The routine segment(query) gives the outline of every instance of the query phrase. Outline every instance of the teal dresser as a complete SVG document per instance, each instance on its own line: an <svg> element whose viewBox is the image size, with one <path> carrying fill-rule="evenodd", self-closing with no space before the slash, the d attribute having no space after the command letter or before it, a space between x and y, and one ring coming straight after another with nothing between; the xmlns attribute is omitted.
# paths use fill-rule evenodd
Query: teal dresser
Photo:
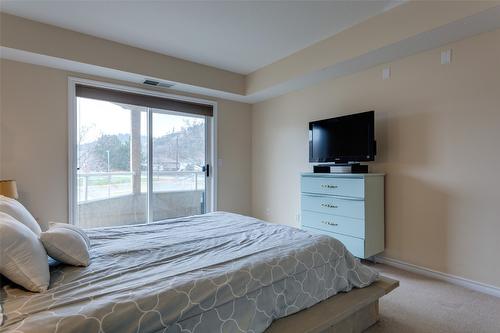
<svg viewBox="0 0 500 333"><path fill-rule="evenodd" d="M352 254L359 258L368 258L384 251L384 174L328 174L302 173L301 178L301 228L313 233L328 235L341 241Z"/></svg>

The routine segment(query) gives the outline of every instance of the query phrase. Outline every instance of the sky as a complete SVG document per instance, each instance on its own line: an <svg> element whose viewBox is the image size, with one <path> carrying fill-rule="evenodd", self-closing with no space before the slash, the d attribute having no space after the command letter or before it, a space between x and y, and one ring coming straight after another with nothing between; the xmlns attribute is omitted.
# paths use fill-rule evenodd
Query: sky
<svg viewBox="0 0 500 333"><path fill-rule="evenodd" d="M86 129L85 133L80 143L88 143L96 140L103 134L130 134L131 126L130 111L120 106L110 102L78 97L77 104L78 129L80 134L82 128ZM153 116L153 137L160 137L166 134L178 131L188 126L187 120L192 124L204 123L204 118L193 116L184 116L154 113ZM141 135L147 135L147 125L146 121L147 117L146 108L144 107L141 113ZM138 109L134 105L133 109Z"/></svg>

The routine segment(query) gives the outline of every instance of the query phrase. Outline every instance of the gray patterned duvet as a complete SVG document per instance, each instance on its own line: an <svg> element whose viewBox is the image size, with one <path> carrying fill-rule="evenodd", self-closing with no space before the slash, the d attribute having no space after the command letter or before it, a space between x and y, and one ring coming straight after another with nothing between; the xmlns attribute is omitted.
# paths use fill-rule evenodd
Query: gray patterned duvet
<svg viewBox="0 0 500 333"><path fill-rule="evenodd" d="M42 332L264 332L274 319L289 315L315 304L341 291L348 291L353 287L365 287L378 278L376 272L356 261L339 241L325 236L314 236L295 228L263 222L259 220L235 214L218 212L204 215L177 219L146 225L93 229L87 230L92 242L90 267L81 268L59 265L51 267L51 285L48 291L40 294L30 293L9 285L2 287L3 324L0 331Z"/></svg>

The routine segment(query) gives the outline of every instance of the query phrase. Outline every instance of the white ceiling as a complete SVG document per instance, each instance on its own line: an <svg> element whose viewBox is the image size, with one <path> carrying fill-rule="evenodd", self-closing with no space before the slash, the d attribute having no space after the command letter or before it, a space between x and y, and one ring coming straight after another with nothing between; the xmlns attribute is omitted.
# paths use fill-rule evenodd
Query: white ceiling
<svg viewBox="0 0 500 333"><path fill-rule="evenodd" d="M122 1L112 1L40 0L36 1L0 0L0 10L7 13L81 32L149 50L239 73L246 74L276 61L310 45L393 7L402 1L390 0L350 1L152 1L148 0Z"/></svg>

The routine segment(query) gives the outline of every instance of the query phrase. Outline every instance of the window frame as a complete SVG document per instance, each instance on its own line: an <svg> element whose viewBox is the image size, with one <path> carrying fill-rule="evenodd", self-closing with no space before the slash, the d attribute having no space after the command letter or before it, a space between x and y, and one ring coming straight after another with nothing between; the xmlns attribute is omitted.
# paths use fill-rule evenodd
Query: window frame
<svg viewBox="0 0 500 333"><path fill-rule="evenodd" d="M77 140L76 136L77 132L77 106L76 85L80 84L98 88L119 90L121 91L183 101L211 105L213 108L213 117L206 117L208 133L206 135L206 161L210 168L210 175L206 180L209 196L206 207L206 212L212 212L217 210L217 181L218 175L217 160L217 127L218 105L216 101L166 93L158 91L118 84L75 77L68 77L68 173L67 177L68 181L68 222L74 225L76 221L77 189ZM148 113L148 117L152 114L153 113Z"/></svg>

